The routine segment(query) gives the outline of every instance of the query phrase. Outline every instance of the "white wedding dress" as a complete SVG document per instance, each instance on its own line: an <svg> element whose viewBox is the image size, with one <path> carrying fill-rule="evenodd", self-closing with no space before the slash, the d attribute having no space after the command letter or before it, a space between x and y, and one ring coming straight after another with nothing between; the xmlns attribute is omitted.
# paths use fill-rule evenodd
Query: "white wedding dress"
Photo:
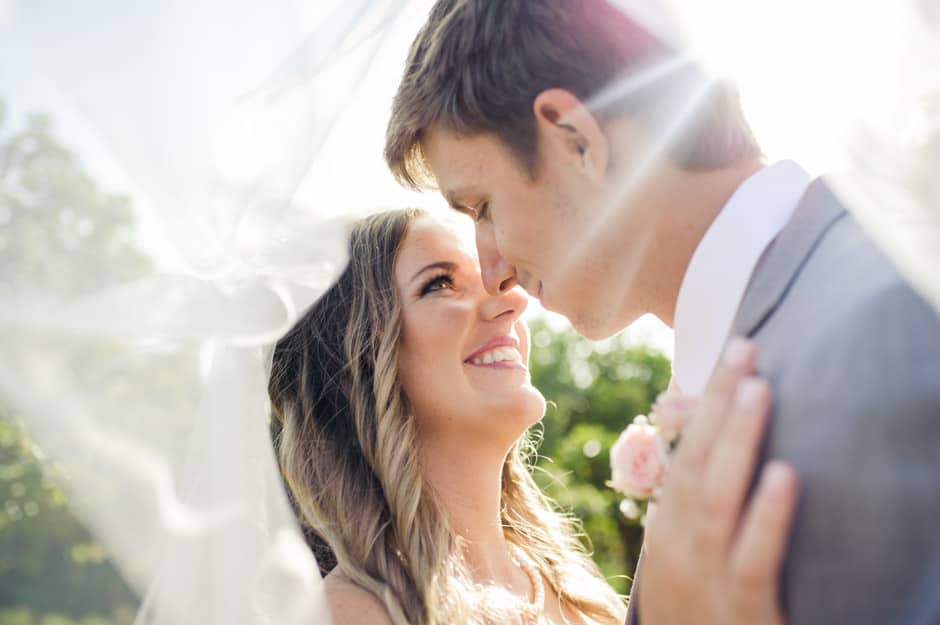
<svg viewBox="0 0 940 625"><path fill-rule="evenodd" d="M31 111L46 111L63 141L84 160L104 188L129 195L140 233L126 235L154 258L129 281L118 282L81 267L61 248L61 267L70 267L84 278L81 289L63 289L41 280L0 285L0 396L23 418L43 453L67 474L69 500L143 599L138 624L310 625L328 620L319 572L293 518L273 458L267 431L266 349L310 305L343 266L348 218L369 209L436 201L402 192L388 176L380 156L390 99L410 43L430 3L391 0L174 0L143 6L116 0L0 2L0 98L6 98L11 120ZM940 9L927 0L888 3L717 1L704 16L698 0L673 0L670 13L648 0L618 2L659 33L686 42L693 57L740 79L746 103L763 103L755 125L759 137L774 136L775 129L804 129L800 143L786 144L794 132L777 132L781 155L835 166L837 190L912 281L940 309ZM859 105L832 110L823 106L794 109L808 98L822 104L850 93ZM872 19L880 24L879 52L864 44ZM800 55L808 41L818 41L815 55ZM778 33L782 19L800 32Z"/></svg>

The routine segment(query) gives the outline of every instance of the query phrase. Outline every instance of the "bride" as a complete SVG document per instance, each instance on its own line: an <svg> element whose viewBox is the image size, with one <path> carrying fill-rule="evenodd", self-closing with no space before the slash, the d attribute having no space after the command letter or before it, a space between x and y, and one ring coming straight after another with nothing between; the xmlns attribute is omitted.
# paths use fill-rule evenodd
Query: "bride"
<svg viewBox="0 0 940 625"><path fill-rule="evenodd" d="M521 316L528 300L518 288L493 296L484 291L474 246L452 225L419 210L396 210L357 221L350 240L350 262L340 278L275 346L269 390L273 408L272 434L280 465L302 524L324 541L336 564L326 578L327 598L335 624L380 623L423 625L459 623L623 623L626 611L622 599L607 585L578 538L578 524L538 490L525 460L534 447L526 432L544 416L545 399L531 384L527 364L530 340ZM780 622L776 593L776 574L794 497L760 489L750 507L774 510L774 515L747 515L742 538L760 530L769 550L748 550L750 578L747 590L762 606L729 611L730 622L768 615L752 622ZM693 515L669 524L671 511L696 505L686 478L670 475L655 522L692 537L704 521ZM697 448L720 434L713 428L691 426L680 450ZM759 443L756 429L740 451L744 463ZM651 593L668 602L668 579ZM727 380L743 378L750 371L718 371ZM695 566L697 554L691 549L682 565ZM732 518L716 520L734 529L737 509ZM707 397L700 405L724 405Z"/></svg>

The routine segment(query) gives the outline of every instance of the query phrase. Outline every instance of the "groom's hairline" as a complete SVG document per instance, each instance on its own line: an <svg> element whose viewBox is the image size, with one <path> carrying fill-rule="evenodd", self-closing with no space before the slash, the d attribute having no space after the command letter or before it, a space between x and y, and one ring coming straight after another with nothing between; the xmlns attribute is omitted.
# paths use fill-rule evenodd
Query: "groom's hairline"
<svg viewBox="0 0 940 625"><path fill-rule="evenodd" d="M493 14L505 10L498 4L438 1L413 43L404 74L395 97L386 134L385 159L396 181L417 191L437 188L420 143L435 128L448 128L459 134L494 134L533 178L537 176L537 138L531 106L536 93L526 95L527 90L544 91L544 69L551 56L541 59L539 50L553 42L550 32L530 36L530 49L521 46L522 63L505 64L506 72L491 73L503 65L491 56L489 66L481 59L481 47L502 45L500 37L519 25L515 11L501 16L511 23L494 26ZM638 68L657 55L676 52L606 0L584 0L584 14L561 5L546 11L557 17L577 17L573 26L575 42L568 46L573 62L559 67L553 86L568 89L586 101L599 84L584 75L596 75L601 82L623 72L622 63ZM678 164L693 169L713 169L760 151L737 100L737 92L731 86L723 87L703 129L691 135L673 156ZM516 100L502 94L495 100L487 94L503 91L492 87L511 82ZM643 117L643 102L636 101L621 113ZM551 31L551 20L543 15L541 24ZM536 68L520 75L514 68ZM600 66L587 73L582 66ZM505 116L495 115L498 108Z"/></svg>

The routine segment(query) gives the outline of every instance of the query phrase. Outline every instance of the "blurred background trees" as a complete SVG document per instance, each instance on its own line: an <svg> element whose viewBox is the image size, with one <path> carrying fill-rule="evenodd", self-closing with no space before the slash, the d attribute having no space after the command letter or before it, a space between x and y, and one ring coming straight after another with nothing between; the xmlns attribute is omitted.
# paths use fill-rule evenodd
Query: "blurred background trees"
<svg viewBox="0 0 940 625"><path fill-rule="evenodd" d="M543 441L540 448L536 479L545 491L582 520L588 543L602 572L617 591L628 594L642 539L642 528L637 521L626 518L618 509L623 497L605 485L610 478L609 450L619 434L638 414L647 414L653 401L667 387L671 374L671 363L665 356L647 347L627 344L624 333L601 343L590 342L568 329L552 329L544 322L534 322L531 327L533 340L532 368L533 382L550 403L543 423Z"/></svg>
<svg viewBox="0 0 940 625"><path fill-rule="evenodd" d="M570 331L552 328L544 321L533 323L533 381L550 402L544 423L536 477L542 488L581 519L596 560L617 591L627 593L643 530L618 511L620 498L604 484L610 477L608 451L615 438L636 414L645 413L671 376L668 358L618 337L603 343L588 342ZM35 114L16 124L9 119L0 100L0 301L7 290L35 285L67 298L150 273L151 263L134 242L134 212L128 197L102 191L77 157L56 139L50 118ZM0 399L0 625L117 625L132 622L137 599L108 561L107 554L71 513L61 485L67 479L32 441L16 414ZM165 389L174 386L173 370L193 364L189 360L165 359L150 365L127 355L106 352L97 356L125 373L132 368L136 384L146 380ZM106 384L108 377L101 375L94 383ZM89 375L96 369L88 363Z"/></svg>
<svg viewBox="0 0 940 625"><path fill-rule="evenodd" d="M134 217L128 197L102 192L75 156L53 137L51 119L41 115L28 116L18 129L13 126L0 100L0 301L11 288L28 289L33 286L62 297L75 296L104 285L128 280L148 272L150 263L134 246ZM137 599L107 561L106 553L71 513L60 485L64 477L31 440L14 411L0 397L0 625L65 625L79 620L84 625L132 622Z"/></svg>

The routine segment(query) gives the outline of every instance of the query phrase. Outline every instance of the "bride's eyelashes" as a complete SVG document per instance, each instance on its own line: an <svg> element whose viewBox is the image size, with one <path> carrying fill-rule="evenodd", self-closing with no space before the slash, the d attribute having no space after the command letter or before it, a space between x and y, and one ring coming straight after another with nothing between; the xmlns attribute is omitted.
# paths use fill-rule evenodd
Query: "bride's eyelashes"
<svg viewBox="0 0 940 625"><path fill-rule="evenodd" d="M445 272L443 272L432 277L421 286L420 295L422 297L431 293L445 289L452 289L454 285L454 278L452 274Z"/></svg>

